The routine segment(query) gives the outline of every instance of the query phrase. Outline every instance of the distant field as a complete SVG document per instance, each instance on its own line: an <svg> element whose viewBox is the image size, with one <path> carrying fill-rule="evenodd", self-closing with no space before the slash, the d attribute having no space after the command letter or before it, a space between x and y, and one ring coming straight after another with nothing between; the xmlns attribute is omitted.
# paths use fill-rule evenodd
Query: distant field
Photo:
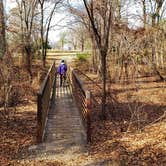
<svg viewBox="0 0 166 166"><path fill-rule="evenodd" d="M69 56L72 55L76 55L78 53L70 52L58 52L60 53L54 52L49 52L48 51L47 56L61 56L65 55Z"/></svg>
<svg viewBox="0 0 166 166"><path fill-rule="evenodd" d="M48 52L53 53L71 53L82 52L79 50L62 50L64 51L61 50L49 49Z"/></svg>
<svg viewBox="0 0 166 166"><path fill-rule="evenodd" d="M59 63L60 60L63 59L68 63L69 63L74 60L77 56L78 58L78 55L86 54L90 54L90 51L89 50L87 51L82 52L78 50L79 51L70 50L72 51L63 51L55 50L51 49L53 50L48 50L46 59L48 63L50 63L54 60L57 62L55 63ZM14 60L15 63L20 64L21 64L22 60L22 58L19 53L17 54L18 56L15 55ZM40 59L34 59L34 61L40 61Z"/></svg>
<svg viewBox="0 0 166 166"><path fill-rule="evenodd" d="M50 49L46 51L49 53L63 53L61 54L66 53L79 53L83 51L79 50L62 50L64 51L60 50ZM91 50L87 50L84 52L91 52Z"/></svg>

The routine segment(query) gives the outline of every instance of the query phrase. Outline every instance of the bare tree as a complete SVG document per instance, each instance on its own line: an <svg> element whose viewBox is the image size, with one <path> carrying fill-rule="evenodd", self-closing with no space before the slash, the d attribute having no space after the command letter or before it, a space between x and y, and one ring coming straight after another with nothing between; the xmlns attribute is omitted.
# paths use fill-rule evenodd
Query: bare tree
<svg viewBox="0 0 166 166"><path fill-rule="evenodd" d="M32 68L31 70L32 65L33 47L33 30L34 32L37 28L37 26L35 24L35 18L37 15L37 0L20 0L22 1L16 0L16 2L17 6L11 10L11 14L12 16L10 22L10 29L13 29L16 37L17 34L18 42L17 48L18 46L21 50L22 56L24 58L22 58L27 71L30 77L30 82L32 79ZM15 19L14 21L12 20Z"/></svg>
<svg viewBox="0 0 166 166"><path fill-rule="evenodd" d="M69 36L68 34L68 41L71 45L72 43L73 48L76 50L78 48L83 52L86 46L86 42L88 41L89 37L89 35L86 28L85 27L85 26L80 23L76 23L78 24L76 26L72 25L72 26L68 32Z"/></svg>
<svg viewBox="0 0 166 166"><path fill-rule="evenodd" d="M24 55L25 57L24 51L25 53L24 48L24 21L23 20L24 16L22 15L24 15L23 8L23 1L16 0L17 5L19 14L20 22L20 31L21 35L20 33L21 40L21 44L20 44L22 56L23 58L22 59L24 60Z"/></svg>
<svg viewBox="0 0 166 166"><path fill-rule="evenodd" d="M43 67L45 67L45 63L46 59L47 50L46 46L48 42L48 37L50 29L52 19L55 13L57 6L63 1L61 0L56 0L52 2L48 2L45 0L38 0L40 5L41 20L40 21L41 31L40 29L41 37L41 47L42 53ZM45 5L46 3L50 3L51 6L53 3L53 7L49 11L49 13L47 13L47 17L45 20Z"/></svg>
<svg viewBox="0 0 166 166"><path fill-rule="evenodd" d="M147 19L147 15L146 11L147 13L146 8L146 0L141 0L142 4L143 12L143 20L144 28L146 28Z"/></svg>
<svg viewBox="0 0 166 166"><path fill-rule="evenodd" d="M5 53L6 49L6 45L5 32L5 26L4 11L3 0L0 0L0 58L2 58Z"/></svg>
<svg viewBox="0 0 166 166"><path fill-rule="evenodd" d="M60 36L60 37L59 41L61 50L64 50L64 47L66 43L67 39L66 40L67 34L64 30L64 32L61 32L59 36Z"/></svg>
<svg viewBox="0 0 166 166"><path fill-rule="evenodd" d="M101 61L102 67L101 65L102 77L102 117L105 118L106 116L105 112L106 108L106 75L107 71L106 66L106 58L108 53L110 42L110 31L112 20L112 1L110 0L104 0L98 1L90 0L92 1L84 0L83 1L84 5L86 9L91 25L92 31L100 53Z"/></svg>
<svg viewBox="0 0 166 166"><path fill-rule="evenodd" d="M23 2L24 18L25 32L24 30L25 36L24 46L26 57L26 67L28 72L30 76L31 81L32 79L31 63L32 57L32 50L31 43L32 45L31 41L32 42L31 38L33 25L34 18L36 13L35 13L37 5L37 0L33 0L27 1L23 0L22 2Z"/></svg>
<svg viewBox="0 0 166 166"><path fill-rule="evenodd" d="M164 34L162 28L160 26L160 21L162 17L162 15L165 9L164 5L166 5L166 1L164 0L149 0L150 5L151 9L151 16L152 22L151 24L153 29L153 33L151 35L151 43L152 41L151 48L152 64L153 69L154 71L159 77L161 81L164 81L165 79L160 72L158 68L158 62L159 56L162 57L162 55L157 53L159 53L158 45L158 41L157 39L161 32L162 31L161 39Z"/></svg>
<svg viewBox="0 0 166 166"><path fill-rule="evenodd" d="M163 15L165 8L164 10L164 5L166 5L166 1L164 0L149 0L144 2L149 6L149 11L151 18L151 22L153 28L155 25L158 25Z"/></svg>

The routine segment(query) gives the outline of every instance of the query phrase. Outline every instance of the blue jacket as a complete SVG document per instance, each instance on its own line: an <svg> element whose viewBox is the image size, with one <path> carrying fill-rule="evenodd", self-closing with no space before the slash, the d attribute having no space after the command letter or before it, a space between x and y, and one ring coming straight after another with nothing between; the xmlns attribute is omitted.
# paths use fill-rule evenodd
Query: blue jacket
<svg viewBox="0 0 166 166"><path fill-rule="evenodd" d="M67 69L67 65L65 63L61 63L58 68L58 73L61 74L61 75L66 73Z"/></svg>

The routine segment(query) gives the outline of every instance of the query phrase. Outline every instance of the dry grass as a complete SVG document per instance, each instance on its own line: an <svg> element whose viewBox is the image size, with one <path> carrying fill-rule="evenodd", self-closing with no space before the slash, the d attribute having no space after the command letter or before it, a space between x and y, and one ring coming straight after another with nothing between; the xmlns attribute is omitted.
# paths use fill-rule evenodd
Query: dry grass
<svg viewBox="0 0 166 166"><path fill-rule="evenodd" d="M0 150L1 148L0 157L0 165L4 165L2 166L8 165L8 163L18 155L19 155L20 151L22 153L29 145L34 144L35 140L36 130L36 104L32 102L30 103L21 105L16 107L16 113L12 116L11 116L9 120L9 124L7 126L4 120L1 121L0 124L1 137L0 138Z"/></svg>
<svg viewBox="0 0 166 166"><path fill-rule="evenodd" d="M111 93L113 94L117 101L113 109L112 105L108 106L109 111L113 113L113 117L109 118L105 121L98 120L93 122L92 128L93 134L93 142L91 146L91 154L95 157L101 160L106 160L111 163L114 161L116 165L166 165L166 118L165 114L166 108L166 82L159 82L157 77L152 76L150 77L140 77L135 80L135 82L131 81L126 84L118 83L111 84ZM94 89L94 85L88 84L88 87L93 89L93 94L98 93ZM93 115L97 115L101 111L96 109ZM94 81L95 79L95 75L93 75Z"/></svg>
<svg viewBox="0 0 166 166"><path fill-rule="evenodd" d="M0 131L1 135L0 140L0 165L10 165L11 161L17 157L20 153L24 153L24 151L26 152L27 147L35 143L36 135L36 110L37 112L36 103L36 96L38 88L42 78L45 73L40 65L33 65L33 81L31 85L29 82L27 73L22 67L16 66L14 67L16 75L18 75L17 79L13 80L13 87L19 92L18 95L17 101L13 100L15 101L11 106L13 107L8 107L7 113L9 115L7 119L2 116L0 116L1 117L0 126ZM40 72L41 73L40 78L38 78L38 72ZM2 108L1 106L0 111L3 111L3 106Z"/></svg>
<svg viewBox="0 0 166 166"><path fill-rule="evenodd" d="M135 83L131 82L127 84L116 83L111 85L111 92L119 103L114 105L116 109L112 110L112 105L108 106L109 111L113 111L114 117L109 118L105 121L100 121L98 117L92 124L93 139L92 137L93 142L90 146L90 157L93 158L93 162L88 162L94 165L132 165L166 165L166 118L164 113L166 110L166 86L165 82L157 82L156 77L139 77ZM36 129L36 92L39 86L38 79L34 78L32 85L30 86L24 82L22 86L27 93L23 98L21 103L17 107L16 113L12 116L8 127L3 119L0 123L0 130L2 134L0 140L0 148L2 149L0 153L0 165L20 165L22 164L14 160L19 157L20 153L22 154L26 153L29 146L35 143ZM56 160L33 161L22 165L39 165L43 166L48 165L52 166L69 165L83 165L89 160L89 156L80 156L77 161L71 161L67 163ZM139 113L139 119L135 115L131 120L131 116L133 112ZM88 87L93 89L93 92L99 92L95 90L93 84L88 84ZM91 74L89 75L93 77L93 80L99 80L95 75ZM94 114L97 115L100 110L95 110ZM26 81L26 76L22 79ZM33 91L29 91L29 89L33 89ZM37 75L36 70L34 75Z"/></svg>

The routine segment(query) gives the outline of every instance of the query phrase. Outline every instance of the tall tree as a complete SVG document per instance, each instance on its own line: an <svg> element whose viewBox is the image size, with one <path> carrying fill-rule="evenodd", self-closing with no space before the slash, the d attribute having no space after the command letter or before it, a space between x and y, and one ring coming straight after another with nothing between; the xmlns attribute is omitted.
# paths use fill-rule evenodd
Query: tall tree
<svg viewBox="0 0 166 166"><path fill-rule="evenodd" d="M46 56L47 52L47 48L45 47L45 43L48 43L48 37L51 25L51 22L55 13L57 6L63 1L61 0L56 0L51 2L50 0L50 2L46 0L38 0L39 2L40 7L40 11L41 17L40 24L41 30L40 28L41 40L41 47L42 53L43 67L45 67ZM46 3L48 6L48 4L50 5L49 12L48 11L45 15L45 9ZM50 6L54 5L53 6L53 7Z"/></svg>
<svg viewBox="0 0 166 166"><path fill-rule="evenodd" d="M59 35L59 42L58 40L59 48L62 50L64 50L64 47L67 41L67 34L64 30L64 32L61 32Z"/></svg>
<svg viewBox="0 0 166 166"><path fill-rule="evenodd" d="M72 44L73 47L76 51L76 48L78 48L83 52L86 46L86 42L88 41L89 37L87 34L87 28L86 30L84 25L83 27L83 25L79 23L77 26L73 26L72 24L72 28L69 28L72 30L68 31L69 36L68 34L68 41L71 45Z"/></svg>
<svg viewBox="0 0 166 166"><path fill-rule="evenodd" d="M88 18L88 15L87 15L85 10L82 10L82 7L81 9L77 9L77 8L72 6L72 4L67 5L69 6L69 10L70 12L74 17L75 22L79 23L81 27L82 25L84 30L85 29L87 32L88 33L84 32L84 35L86 33L90 37L92 45L92 56L91 54L92 60L92 66L95 72L97 68L97 59L100 59L97 56L97 51L96 51L97 49L95 39L93 33L93 31L91 27L90 22ZM77 30L81 28L79 27L77 27ZM84 36L84 38L86 38L85 35ZM80 33L79 36L80 38ZM72 28L73 30L73 27Z"/></svg>
<svg viewBox="0 0 166 166"><path fill-rule="evenodd" d="M37 30L36 21L35 19L38 13L37 12L37 7L38 1L36 0L15 0L17 5L16 7L11 10L11 14L12 16L10 22L9 22L11 27L9 28L14 30L15 36L17 35L18 40L18 44L17 47L19 47L21 49L22 57L26 69L30 77L30 82L32 79L32 64L33 48L34 36L33 34L34 30L36 34Z"/></svg>
<svg viewBox="0 0 166 166"><path fill-rule="evenodd" d="M112 21L112 1L110 0L104 0L96 1L92 0L88 1L89 0L83 0L84 5L86 9L91 25L91 28L93 32L94 37L98 47L101 59L101 64L102 64L101 68L102 78L102 117L105 118L106 116L105 112L106 108L106 76L107 72L106 65L106 56L107 58L110 42L110 33Z"/></svg>
<svg viewBox="0 0 166 166"><path fill-rule="evenodd" d="M166 2L165 0L148 0L148 2L150 9L152 23L152 27L155 27L153 26L158 25L162 16L162 12L163 13L165 9L164 10L163 6Z"/></svg>
<svg viewBox="0 0 166 166"><path fill-rule="evenodd" d="M5 26L4 11L3 0L0 0L0 58L2 58L5 53L6 49L6 45L5 34Z"/></svg>
<svg viewBox="0 0 166 166"><path fill-rule="evenodd" d="M143 20L144 28L146 28L147 20L147 15L146 11L147 13L146 8L146 0L141 0L142 4L143 12Z"/></svg>
<svg viewBox="0 0 166 166"><path fill-rule="evenodd" d="M157 38L161 30L160 30L161 28L159 24L160 24L160 21L162 17L162 13L164 12L165 8L164 9L164 4L166 4L166 1L164 0L149 0L150 5L151 9L152 24L151 24L153 29L153 33L151 35L151 40L152 42L151 47L152 45L151 50L152 56L151 54L152 60L152 65L154 70L159 77L161 81L165 81L165 79L160 72L158 68L158 64L159 56L158 51L159 53L158 48L158 42Z"/></svg>
<svg viewBox="0 0 166 166"><path fill-rule="evenodd" d="M24 36L25 40L24 38L24 46L26 57L26 67L28 72L30 76L31 81L32 79L32 71L31 67L32 63L32 42L31 38L33 25L35 16L36 13L35 13L37 5L37 0L30 0L28 1L22 0L23 4L24 18L25 31L23 32L25 33Z"/></svg>
<svg viewBox="0 0 166 166"><path fill-rule="evenodd" d="M19 26L20 30L20 32L19 30L21 41L20 39L21 42L20 47L23 59L22 57L23 60L25 55L24 52L25 52L24 49L24 24L23 20L24 16L23 7L23 1L16 0L17 5L18 9L19 10L15 9L19 12L18 17L19 15L20 28Z"/></svg>

